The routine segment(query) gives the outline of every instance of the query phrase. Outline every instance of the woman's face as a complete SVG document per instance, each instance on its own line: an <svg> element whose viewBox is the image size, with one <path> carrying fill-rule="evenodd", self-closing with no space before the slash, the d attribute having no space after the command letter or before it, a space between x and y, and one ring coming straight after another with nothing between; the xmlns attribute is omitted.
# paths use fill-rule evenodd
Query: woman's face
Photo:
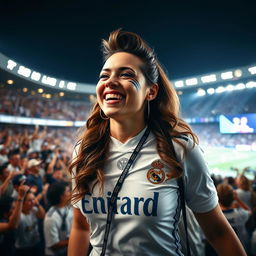
<svg viewBox="0 0 256 256"><path fill-rule="evenodd" d="M96 89L98 103L106 116L118 120L144 120L144 112L145 104L150 88L147 87L146 80L140 68L144 63L136 56L132 54L124 52L120 52L112 55L105 63L100 73L100 77Z"/></svg>

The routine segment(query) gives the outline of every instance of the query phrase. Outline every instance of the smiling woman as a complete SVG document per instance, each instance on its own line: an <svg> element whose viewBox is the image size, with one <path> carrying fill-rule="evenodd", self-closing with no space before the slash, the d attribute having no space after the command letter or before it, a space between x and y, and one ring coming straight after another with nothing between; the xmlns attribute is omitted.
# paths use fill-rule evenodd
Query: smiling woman
<svg viewBox="0 0 256 256"><path fill-rule="evenodd" d="M109 255L113 256L126 255L149 255L156 256L183 255L178 234L178 227L181 199L178 181L182 177L185 189L184 195L187 205L194 213L206 236L220 255L245 255L243 248L218 206L217 194L212 180L198 144L197 137L185 121L179 117L179 102L176 92L170 83L153 50L135 33L118 30L111 33L107 41L103 40L103 53L105 62L101 71L96 89L97 101L87 121L85 130L77 144L70 170L73 176L73 195L74 215L68 250L70 256L77 255L84 255L88 250L90 241L93 248L89 255Z"/></svg>

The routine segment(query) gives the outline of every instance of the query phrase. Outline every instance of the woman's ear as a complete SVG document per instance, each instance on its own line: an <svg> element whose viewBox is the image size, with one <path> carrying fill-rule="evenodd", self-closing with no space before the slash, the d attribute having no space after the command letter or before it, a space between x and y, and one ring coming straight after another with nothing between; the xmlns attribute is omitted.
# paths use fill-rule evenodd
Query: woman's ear
<svg viewBox="0 0 256 256"><path fill-rule="evenodd" d="M151 100L155 99L158 93L159 86L157 85L159 84L152 84L150 88L148 88L148 91L147 100L151 101Z"/></svg>

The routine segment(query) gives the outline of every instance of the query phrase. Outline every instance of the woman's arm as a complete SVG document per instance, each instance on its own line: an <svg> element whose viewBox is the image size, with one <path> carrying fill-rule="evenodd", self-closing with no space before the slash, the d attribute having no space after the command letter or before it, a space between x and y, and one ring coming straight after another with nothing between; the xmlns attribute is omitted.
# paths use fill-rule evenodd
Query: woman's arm
<svg viewBox="0 0 256 256"><path fill-rule="evenodd" d="M224 256L231 255L242 256L246 256L246 253L241 243L235 233L233 229L228 222L226 218L223 214L219 206L218 206L209 212L205 213L194 213L195 216L205 234L207 239L215 249L219 256Z"/></svg>
<svg viewBox="0 0 256 256"><path fill-rule="evenodd" d="M86 219L82 214L79 209L75 208L74 208L73 212L73 216L72 225L70 236L68 246L68 256L74 256L87 255L89 246L89 239L90 229L89 225L86 220Z"/></svg>

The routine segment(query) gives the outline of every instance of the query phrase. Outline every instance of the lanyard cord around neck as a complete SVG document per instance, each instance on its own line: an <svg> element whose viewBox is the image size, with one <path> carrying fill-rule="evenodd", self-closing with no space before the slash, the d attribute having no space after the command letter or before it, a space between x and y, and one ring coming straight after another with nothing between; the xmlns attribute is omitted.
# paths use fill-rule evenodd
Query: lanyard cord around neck
<svg viewBox="0 0 256 256"><path fill-rule="evenodd" d="M103 256L105 255L106 248L111 225L111 222L113 217L117 199L118 195L119 192L131 166L134 162L138 154L146 140L150 132L150 128L148 126L136 147L133 152L125 167L116 184L112 193L110 201L109 206L107 217L107 221L105 231L103 244L102 251L100 255Z"/></svg>

